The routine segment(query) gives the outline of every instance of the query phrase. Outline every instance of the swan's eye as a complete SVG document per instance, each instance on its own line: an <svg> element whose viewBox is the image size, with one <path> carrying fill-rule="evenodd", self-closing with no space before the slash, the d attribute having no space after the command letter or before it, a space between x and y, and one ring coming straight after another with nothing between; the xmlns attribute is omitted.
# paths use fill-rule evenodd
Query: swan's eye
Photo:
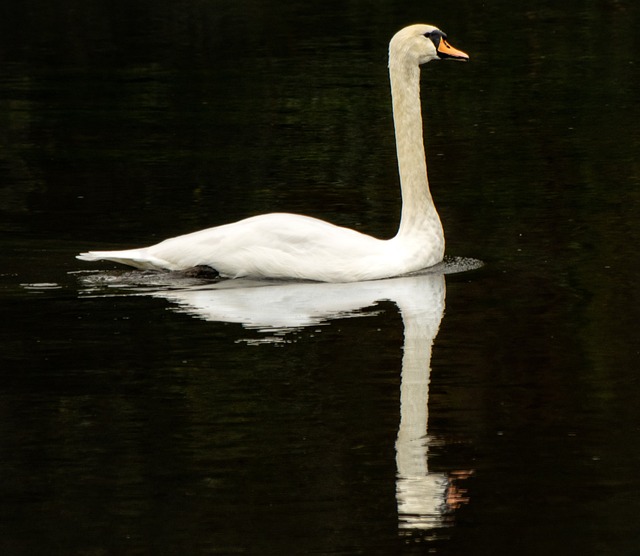
<svg viewBox="0 0 640 556"><path fill-rule="evenodd" d="M442 39L446 39L447 35L441 31L439 30L435 30L433 31L425 34L424 36L432 41L432 42L437 50L440 45L440 43Z"/></svg>

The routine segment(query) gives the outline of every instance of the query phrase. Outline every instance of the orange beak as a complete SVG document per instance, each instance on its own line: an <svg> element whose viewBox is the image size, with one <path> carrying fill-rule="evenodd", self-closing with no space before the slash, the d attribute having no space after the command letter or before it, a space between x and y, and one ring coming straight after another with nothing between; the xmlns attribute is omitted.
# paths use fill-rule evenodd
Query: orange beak
<svg viewBox="0 0 640 556"><path fill-rule="evenodd" d="M469 56L465 53L452 47L446 40L443 36L440 41L437 49L439 57L445 59L449 59L447 58L463 61L469 60Z"/></svg>

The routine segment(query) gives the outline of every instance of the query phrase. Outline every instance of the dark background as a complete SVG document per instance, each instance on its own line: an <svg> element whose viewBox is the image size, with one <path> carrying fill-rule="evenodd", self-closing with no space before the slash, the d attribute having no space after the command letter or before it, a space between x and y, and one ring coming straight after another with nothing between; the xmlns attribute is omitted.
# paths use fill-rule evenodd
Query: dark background
<svg viewBox="0 0 640 556"><path fill-rule="evenodd" d="M637 526L640 452L637 217L640 206L639 8L625 0L415 2L134 1L3 1L0 8L0 276L2 363L0 393L0 544L3 554L598 554L635 554L640 538ZM423 101L430 182L445 228L448 255L482 259L482 270L448 277L447 311L433 349L429 434L439 440L430 451L429 468L442 472L474 471L463 483L468 498L444 528L398 534L395 500L395 459L402 324L393 303L383 303L375 315L295 332L291 343L256 343L262 334L230 323L208 323L170 311L168 302L146 296L88 297L77 272L91 268L73 257L80 250L139 246L174 235L268 211L300 211L387 238L395 233L399 216L399 199L386 61L388 39L402 26L418 21L438 25L472 60L467 64L431 64L423 70Z"/></svg>

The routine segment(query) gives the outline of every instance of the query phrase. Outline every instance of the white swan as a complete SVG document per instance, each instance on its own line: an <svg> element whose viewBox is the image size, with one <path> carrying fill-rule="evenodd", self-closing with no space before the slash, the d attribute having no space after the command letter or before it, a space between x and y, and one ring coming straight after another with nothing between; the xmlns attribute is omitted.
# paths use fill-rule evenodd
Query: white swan
<svg viewBox="0 0 640 556"><path fill-rule="evenodd" d="M293 214L276 213L256 216L232 223L168 239L150 247L120 251L92 251L80 254L77 258L87 261L108 260L142 269L184 270L195 267L210 267L224 277L293 278L330 282L348 282L386 278L413 272L440 262L444 255L444 236L442 226L429 190L424 149L420 99L420 65L440 58L468 61L468 55L450 46L444 33L434 26L419 24L404 28L394 35L389 46L389 66L398 162L402 194L401 222L396 236L388 240L382 240L314 218Z"/></svg>

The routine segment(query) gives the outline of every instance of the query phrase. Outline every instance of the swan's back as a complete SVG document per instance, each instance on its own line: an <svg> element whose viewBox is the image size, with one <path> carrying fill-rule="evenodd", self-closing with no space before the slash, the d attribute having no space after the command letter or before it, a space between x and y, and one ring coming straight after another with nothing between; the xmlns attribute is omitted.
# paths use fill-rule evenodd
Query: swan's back
<svg viewBox="0 0 640 556"><path fill-rule="evenodd" d="M308 216L282 213L275 213L249 218L233 224L225 225L166 240L147 249L146 255L152 259L166 261L165 265L172 264L177 269L181 269L204 265L214 268L224 277L246 277L294 278L333 282L345 282L379 278L388 276L390 257L394 257L393 248L388 241L382 240Z"/></svg>

